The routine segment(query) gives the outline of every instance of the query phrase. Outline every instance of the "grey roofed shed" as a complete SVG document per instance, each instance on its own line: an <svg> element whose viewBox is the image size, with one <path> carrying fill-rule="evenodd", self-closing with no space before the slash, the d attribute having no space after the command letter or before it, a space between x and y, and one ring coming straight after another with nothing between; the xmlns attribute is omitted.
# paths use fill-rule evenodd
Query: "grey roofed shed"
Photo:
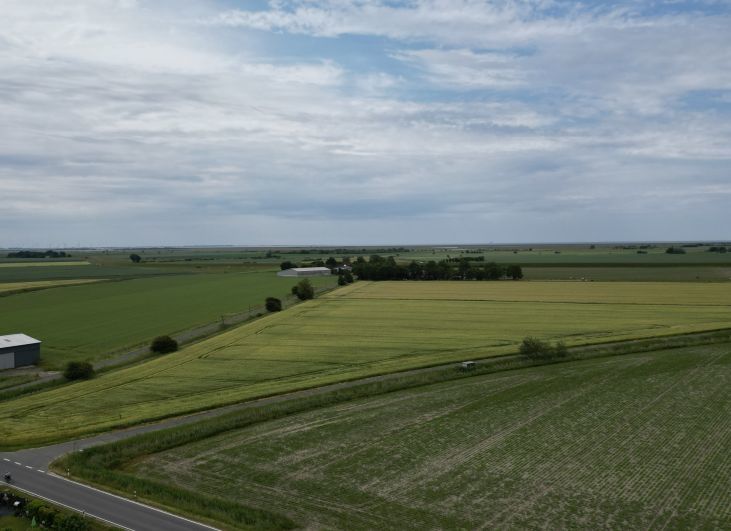
<svg viewBox="0 0 731 531"><path fill-rule="evenodd" d="M305 277L328 276L332 274L331 268L326 267L306 267L302 268L292 268L277 272L277 276L288 277Z"/></svg>
<svg viewBox="0 0 731 531"><path fill-rule="evenodd" d="M40 349L41 341L21 333L0 336L0 369L8 369L36 364L40 359Z"/></svg>

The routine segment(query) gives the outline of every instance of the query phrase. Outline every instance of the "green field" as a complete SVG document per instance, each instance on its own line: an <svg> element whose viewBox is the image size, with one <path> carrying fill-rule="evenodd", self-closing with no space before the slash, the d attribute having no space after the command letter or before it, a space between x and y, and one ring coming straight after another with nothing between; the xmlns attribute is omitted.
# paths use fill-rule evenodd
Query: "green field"
<svg viewBox="0 0 731 531"><path fill-rule="evenodd" d="M102 375L97 379L6 401L0 418L5 433L1 444L8 446L48 441L273 394L365 376L454 361L514 353L520 341L527 335L563 340L572 345L641 338L731 327L731 284L506 282L403 282L357 283L318 299L244 325L150 362Z"/></svg>
<svg viewBox="0 0 731 531"><path fill-rule="evenodd" d="M286 297L296 280L277 277L273 272L257 273L205 274L164 276L75 286L18 294L0 298L0 335L21 332L42 340L42 364L48 368L59 367L71 360L98 360L120 351L148 342L157 335L174 333L198 325L216 321L223 314L248 311L249 306L262 307L266 296ZM335 283L332 278L316 279L318 285Z"/></svg>
<svg viewBox="0 0 731 531"><path fill-rule="evenodd" d="M723 344L581 361L480 376L357 400L289 416L224 433L134 461L125 469L142 477L173 484L196 493L285 515L305 529L726 529L731 528L731 392L731 345Z"/></svg>

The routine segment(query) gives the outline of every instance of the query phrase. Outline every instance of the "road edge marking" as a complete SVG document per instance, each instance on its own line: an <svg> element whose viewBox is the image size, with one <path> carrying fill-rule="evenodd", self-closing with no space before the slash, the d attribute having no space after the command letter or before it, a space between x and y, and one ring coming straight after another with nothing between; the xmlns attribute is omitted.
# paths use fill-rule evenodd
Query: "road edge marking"
<svg viewBox="0 0 731 531"><path fill-rule="evenodd" d="M33 496L47 501L86 516L88 516L128 531L135 531L134 529L93 514L87 511L77 509L64 503L56 501L52 499L36 493L32 491L13 484L9 487Z"/></svg>
<svg viewBox="0 0 731 531"><path fill-rule="evenodd" d="M212 530L216 531L220 531L220 529L180 515L156 507L104 490L70 479L49 471L47 475L87 488L98 492L107 495L159 512Z"/></svg>

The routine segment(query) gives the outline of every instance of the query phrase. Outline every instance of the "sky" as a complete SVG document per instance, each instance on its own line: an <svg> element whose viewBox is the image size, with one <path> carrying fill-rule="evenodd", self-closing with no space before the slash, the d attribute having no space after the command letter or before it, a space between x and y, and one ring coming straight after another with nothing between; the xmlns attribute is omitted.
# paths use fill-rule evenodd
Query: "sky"
<svg viewBox="0 0 731 531"><path fill-rule="evenodd" d="M249 1L157 0L2 0L0 23L0 247L183 245L338 245L521 242L731 240L731 0L604 1L592 0L253 0Z"/></svg>

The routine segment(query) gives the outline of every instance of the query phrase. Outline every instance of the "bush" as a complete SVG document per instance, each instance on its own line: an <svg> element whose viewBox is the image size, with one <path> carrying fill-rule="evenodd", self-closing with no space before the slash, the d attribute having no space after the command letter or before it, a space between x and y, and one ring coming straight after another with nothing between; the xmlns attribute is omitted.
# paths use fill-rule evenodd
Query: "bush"
<svg viewBox="0 0 731 531"><path fill-rule="evenodd" d="M282 310L282 304L281 300L273 297L267 297L265 302L265 306L268 312L277 312Z"/></svg>
<svg viewBox="0 0 731 531"><path fill-rule="evenodd" d="M337 282L339 286L343 286L347 284L347 282L342 274L338 276L338 280Z"/></svg>
<svg viewBox="0 0 731 531"><path fill-rule="evenodd" d="M293 289L293 293L301 300L308 300L314 298L314 289L312 285L308 279L302 279Z"/></svg>
<svg viewBox="0 0 731 531"><path fill-rule="evenodd" d="M674 247L670 247L665 250L666 254L686 254L686 250L680 247Z"/></svg>
<svg viewBox="0 0 731 531"><path fill-rule="evenodd" d="M564 358L568 356L568 349L564 342L560 341L553 347L549 342L543 341L533 337L526 337L521 344L520 349L520 354L530 359L537 360L546 360L554 358Z"/></svg>
<svg viewBox="0 0 731 531"><path fill-rule="evenodd" d="M67 380L72 380L89 379L93 377L95 373L92 363L81 361L72 361L67 364L63 374Z"/></svg>
<svg viewBox="0 0 731 531"><path fill-rule="evenodd" d="M526 337L522 342L520 346L520 354L530 359L540 359L550 357L552 350L551 344L533 337Z"/></svg>
<svg viewBox="0 0 731 531"><path fill-rule="evenodd" d="M165 335L156 337L152 342L150 348L151 351L157 353L162 354L174 352L178 350L178 342L169 336Z"/></svg>
<svg viewBox="0 0 731 531"><path fill-rule="evenodd" d="M290 261L285 261L280 264L280 266L281 270L285 270L298 267L299 266L295 263Z"/></svg>

